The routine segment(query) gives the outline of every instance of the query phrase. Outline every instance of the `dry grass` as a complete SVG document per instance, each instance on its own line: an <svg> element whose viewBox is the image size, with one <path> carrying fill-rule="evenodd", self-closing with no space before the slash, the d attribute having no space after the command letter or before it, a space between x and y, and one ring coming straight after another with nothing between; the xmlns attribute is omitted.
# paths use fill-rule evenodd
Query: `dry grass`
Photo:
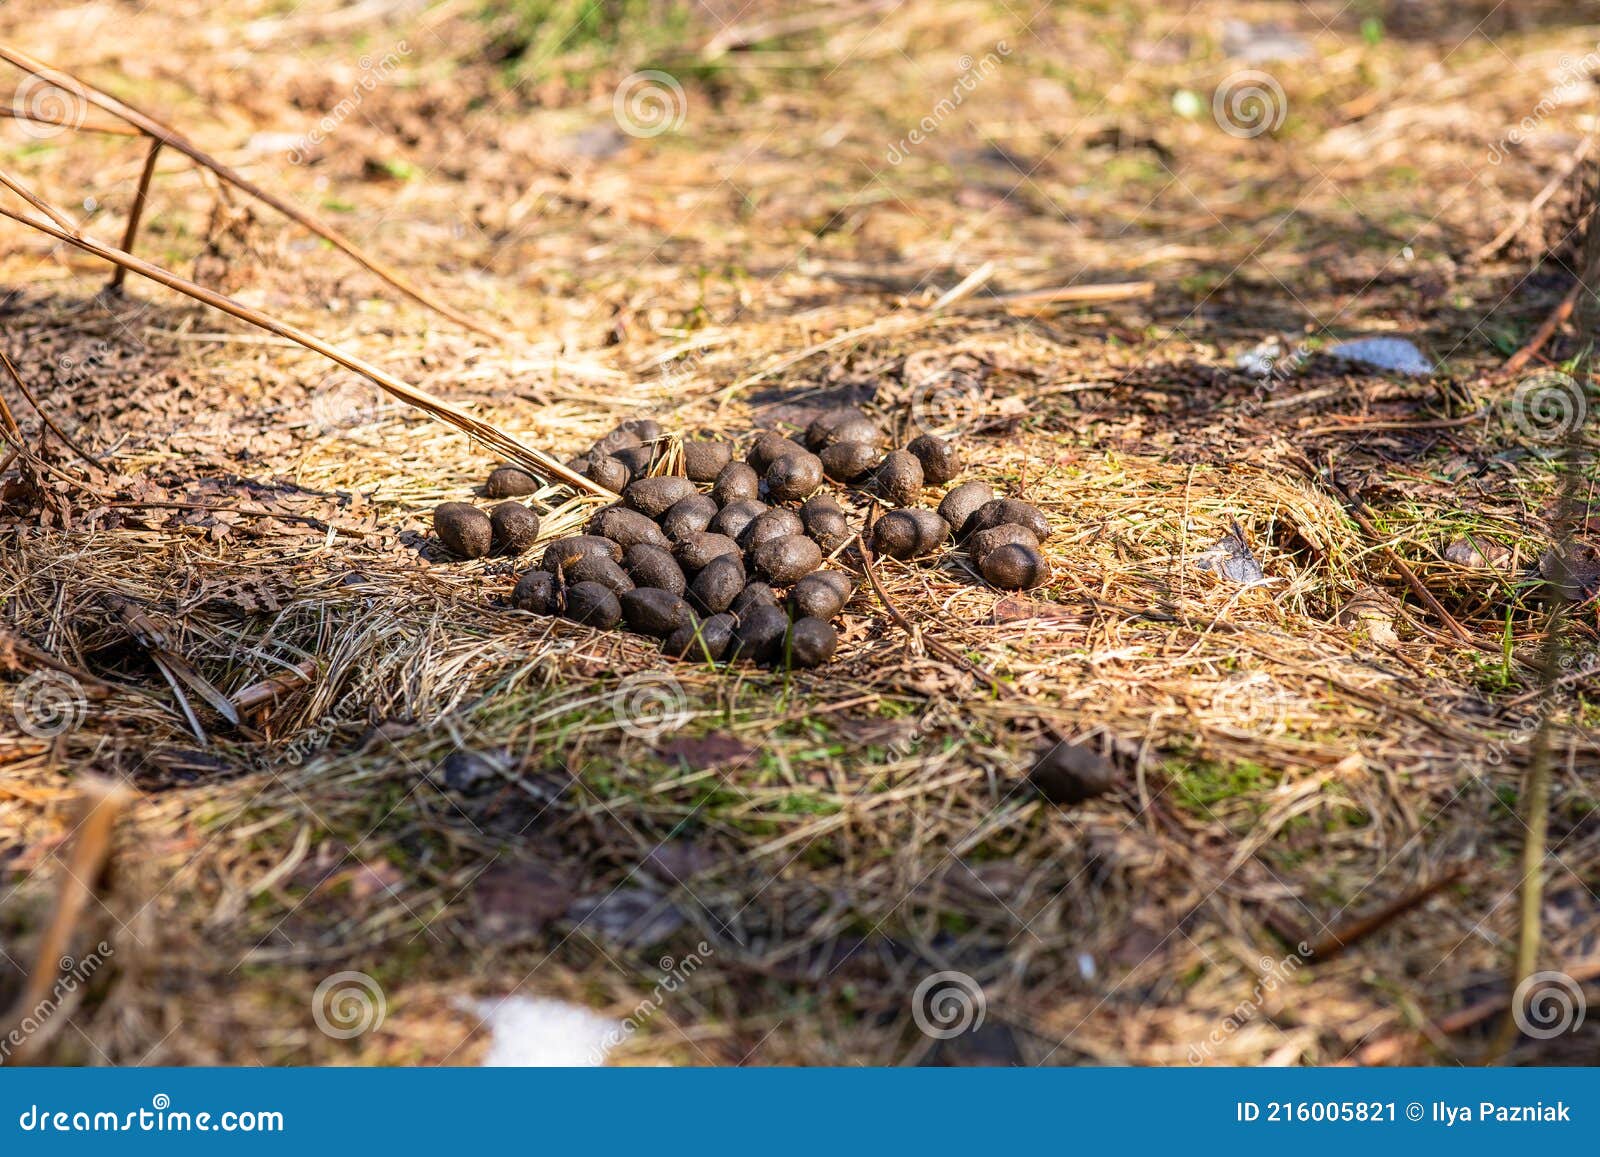
<svg viewBox="0 0 1600 1157"><path fill-rule="evenodd" d="M151 106L253 178L312 208L450 300L525 335L504 348L446 325L173 160L160 165L140 251L309 329L563 458L626 417L650 414L683 431L794 424L819 405L858 399L900 425L943 372L978 476L1038 503L1053 519L1053 583L1024 600L985 588L954 549L928 565L879 564L910 638L869 593L856 598L835 667L791 675L670 665L637 637L597 634L504 609L513 562L448 562L427 543L428 510L478 487L491 462L462 439L313 356L144 285L126 302L96 302L104 269L10 226L0 267L4 345L39 402L111 469L96 473L55 441L8 471L0 572L15 681L0 685L4 719L42 656L87 675L80 719L58 737L0 734L0 943L13 992L54 907L79 776L92 771L133 785L109 879L79 934L117 949L43 1059L64 1063L467 1063L483 1046L458 998L523 990L627 1015L659 980L660 960L708 946L705 965L614 1055L622 1063L1472 1062L1495 1024L1462 1014L1503 994L1516 928L1517 796L1534 708L1554 465L1519 425L1503 361L1567 289L1519 248L1472 257L1562 167L1589 106L1559 109L1513 159L1487 167L1484 152L1538 103L1560 55L1600 39L1565 6L1523 6L1517 23L1406 25L1368 45L1355 12L1201 3L1186 14L1135 1L1020 20L1002 5L866 6L830 30L799 30L723 56L698 51L733 9L676 22L627 4L620 49L602 28L493 65L465 45L516 45L519 27L454 1L354 30L331 2L202 18L200 5L164 0L131 20L119 5L0 15L0 36ZM1600 847L1592 603L1574 627L1580 658L1559 686L1544 965L1582 975L1595 956ZM1279 67L1290 113L1277 134L1244 140L1173 112L1175 89L1209 96L1229 71L1218 30L1232 16L1293 21L1315 58ZM0 126L1 158L59 204L95 196L88 229L116 237L143 162L138 146L109 136L30 140ZM1270 334L1314 343L1381 330L1415 335L1443 364L1433 380L1390 380L1321 358L1262 392L1232 359ZM169 684L108 608L113 594L137 603L199 677L230 695L310 660L316 678L230 729L188 688L207 741L197 739ZM1126 771L1111 797L1058 810L1020 786L1052 735L1100 744ZM610 96L623 75L648 66L674 72L688 102L678 131L642 140L616 133ZM989 1008L985 1032L937 1043L914 1028L910 993L946 968L975 977ZM314 1027L312 990L345 968L371 974L388 999L382 1028L342 1042ZM962 53L980 59L1004 38L1012 51L955 115L897 166L884 152L950 91ZM408 51L300 167L269 134L305 133L403 36ZM1305 965L1292 954L1464 867L1466 874L1338 954ZM989 295L1138 278L1158 283L1151 299L1025 307ZM1237 522L1268 577L1243 589L1194 565ZM656 672L686 712L679 734L643 737L630 707ZM444 785L445 761L466 750L491 757L491 790L468 797ZM1592 1053L1593 1031L1518 1046L1515 1061L1558 1062ZM1466 535L1506 548L1496 567L1447 560L1445 545ZM1402 562L1474 640L1463 646L1407 585ZM1376 540L1350 517L1328 465L1372 507ZM995 275L956 307L933 304L987 261ZM584 516L549 490L552 532ZM0 383L32 446L37 416ZM940 656L950 646L999 685Z"/></svg>

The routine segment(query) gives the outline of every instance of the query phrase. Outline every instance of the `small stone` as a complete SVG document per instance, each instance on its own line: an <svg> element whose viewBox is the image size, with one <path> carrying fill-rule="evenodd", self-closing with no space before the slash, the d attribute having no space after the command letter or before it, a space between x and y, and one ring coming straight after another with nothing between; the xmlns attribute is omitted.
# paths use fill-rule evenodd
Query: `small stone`
<svg viewBox="0 0 1600 1157"><path fill-rule="evenodd" d="M505 498L525 496L536 493L539 488L538 480L534 476L519 468L510 465L497 468L489 475L485 485L485 496L492 498Z"/></svg>
<svg viewBox="0 0 1600 1157"><path fill-rule="evenodd" d="M1085 745L1061 742L1054 745L1036 763L1029 774L1029 781L1044 798L1057 805L1072 805L1105 793L1114 786L1116 775L1114 766L1105 758Z"/></svg>
<svg viewBox="0 0 1600 1157"><path fill-rule="evenodd" d="M464 558L479 558L489 553L493 540L493 530L490 517L472 505L460 502L446 502L436 508L433 515L434 530L443 544L451 553Z"/></svg>
<svg viewBox="0 0 1600 1157"><path fill-rule="evenodd" d="M496 505L490 512L492 539L494 549L506 553L518 553L532 545L539 535L540 521L536 513L522 504L514 501L507 501Z"/></svg>

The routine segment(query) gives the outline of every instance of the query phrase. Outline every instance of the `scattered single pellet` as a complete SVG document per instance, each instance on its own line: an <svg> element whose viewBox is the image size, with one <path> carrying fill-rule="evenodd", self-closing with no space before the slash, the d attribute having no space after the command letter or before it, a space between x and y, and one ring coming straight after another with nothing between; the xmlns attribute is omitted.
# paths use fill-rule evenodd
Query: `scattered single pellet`
<svg viewBox="0 0 1600 1157"><path fill-rule="evenodd" d="M478 558L490 553L493 541L493 530L490 517L476 507L464 502L446 502L436 508L433 517L434 530L442 543L451 553L464 558Z"/></svg>

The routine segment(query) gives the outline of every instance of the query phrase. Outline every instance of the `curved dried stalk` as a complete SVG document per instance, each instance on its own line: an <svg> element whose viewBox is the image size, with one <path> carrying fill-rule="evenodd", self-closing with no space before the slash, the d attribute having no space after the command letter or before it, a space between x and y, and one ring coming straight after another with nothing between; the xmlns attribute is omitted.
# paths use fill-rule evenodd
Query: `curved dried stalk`
<svg viewBox="0 0 1600 1157"><path fill-rule="evenodd" d="M0 43L0 59L73 94L79 99L121 119L155 141L181 153L245 193L265 203L323 239L404 294L461 326L503 342L509 340L509 335L458 310L415 285L398 272L370 256L328 224L261 187L191 143L177 131L66 72L40 62L10 46Z"/></svg>
<svg viewBox="0 0 1600 1157"><path fill-rule="evenodd" d="M0 216L14 220L233 316L303 346L364 377L397 398L453 426L541 478L559 481L581 492L611 498L615 495L547 454L529 446L490 423L484 422L452 403L408 383L373 364L341 350L310 333L197 284L125 252L47 222L0 206Z"/></svg>

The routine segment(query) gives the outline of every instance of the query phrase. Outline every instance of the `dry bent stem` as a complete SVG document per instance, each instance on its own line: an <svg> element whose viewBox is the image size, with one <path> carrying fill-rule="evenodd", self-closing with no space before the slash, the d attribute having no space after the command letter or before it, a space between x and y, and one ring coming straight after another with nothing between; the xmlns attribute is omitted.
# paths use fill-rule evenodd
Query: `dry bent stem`
<svg viewBox="0 0 1600 1157"><path fill-rule="evenodd" d="M46 222L0 206L0 215L35 229L249 323L310 349L371 381L395 397L455 427L541 477L559 481L581 492L609 498L616 496L542 451L528 446L492 424L477 418L453 403L415 387L370 362L347 353L308 332L206 288L123 251Z"/></svg>
<svg viewBox="0 0 1600 1157"><path fill-rule="evenodd" d="M398 272L362 251L333 227L260 186L197 147L172 128L66 72L39 61L10 46L0 43L0 59L67 91L86 102L127 122L141 133L181 153L225 181L275 209L323 239L404 294L466 328L501 341L508 341L508 335L450 306L414 284ZM143 202L142 194L135 205L129 240ZM152 152L140 190L148 183L149 172L155 161Z"/></svg>

